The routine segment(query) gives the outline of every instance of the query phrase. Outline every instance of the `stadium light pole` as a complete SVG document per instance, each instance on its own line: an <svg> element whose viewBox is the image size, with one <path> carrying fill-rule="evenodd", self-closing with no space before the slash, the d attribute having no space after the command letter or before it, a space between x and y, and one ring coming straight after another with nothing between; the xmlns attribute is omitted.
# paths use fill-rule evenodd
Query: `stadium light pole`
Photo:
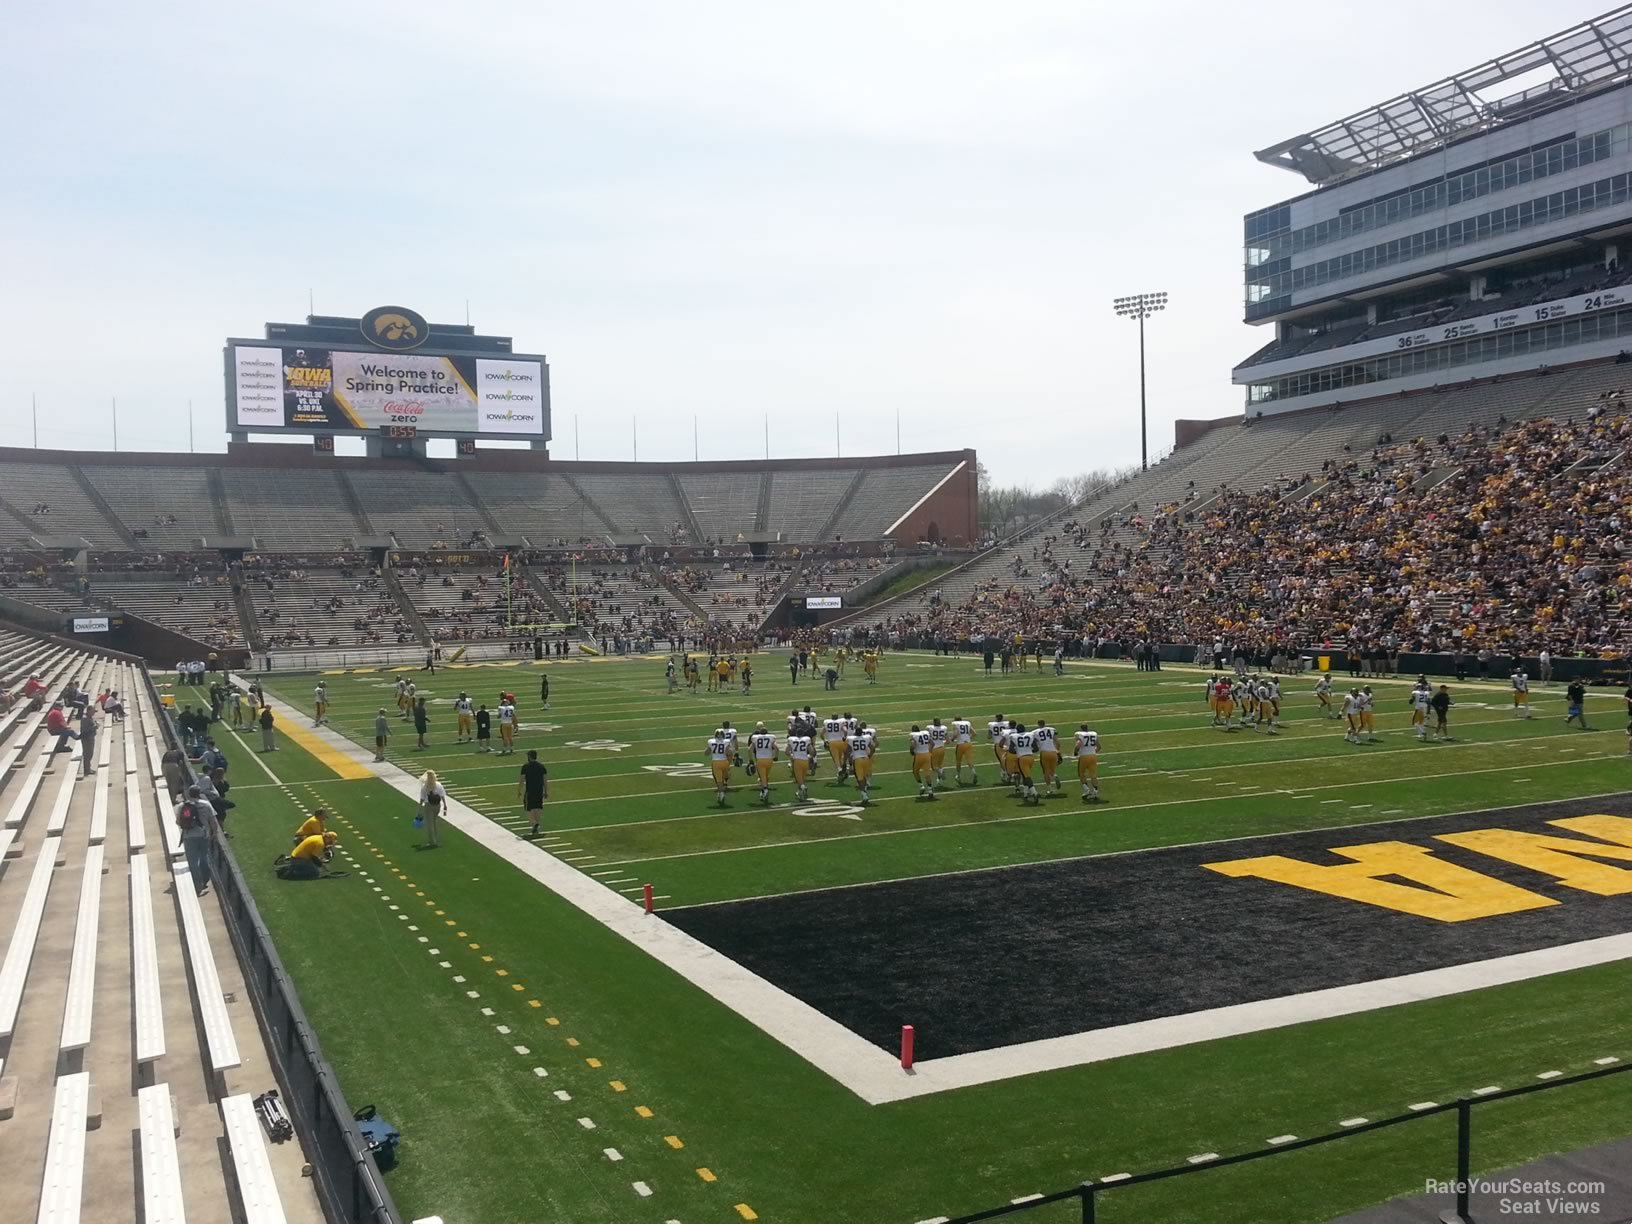
<svg viewBox="0 0 1632 1224"><path fill-rule="evenodd" d="M1144 325L1145 319L1165 309L1168 296L1166 292L1156 292L1131 295L1113 299L1113 308L1117 316L1136 318L1139 328L1140 413L1141 419L1141 470L1148 470L1147 426L1146 413L1146 383Z"/></svg>

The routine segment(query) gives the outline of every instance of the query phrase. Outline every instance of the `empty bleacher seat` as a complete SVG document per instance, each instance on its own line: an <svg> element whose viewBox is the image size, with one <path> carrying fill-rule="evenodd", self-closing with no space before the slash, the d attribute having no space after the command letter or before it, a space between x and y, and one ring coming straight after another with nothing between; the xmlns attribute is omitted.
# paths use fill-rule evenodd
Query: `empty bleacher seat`
<svg viewBox="0 0 1632 1224"><path fill-rule="evenodd" d="M162 1083L142 1087L136 1095L141 1154L141 1177L143 1192L144 1224L185 1224L183 1191L176 1142L176 1131L170 1086Z"/></svg>
<svg viewBox="0 0 1632 1224"><path fill-rule="evenodd" d="M100 903L104 853L101 845L88 848L83 871L63 1022L58 1048L64 1051L81 1050L90 1043L95 984Z"/></svg>
<svg viewBox="0 0 1632 1224"><path fill-rule="evenodd" d="M55 842L45 842L36 856L21 909L11 936L4 959L0 964L0 1038L9 1038L15 1030L24 988L29 975L37 939L55 869L57 846Z"/></svg>
<svg viewBox="0 0 1632 1224"><path fill-rule="evenodd" d="M84 1157L90 1090L90 1075L84 1071L61 1076L56 1083L37 1224L76 1224L80 1220L83 1191Z"/></svg>
<svg viewBox="0 0 1632 1224"><path fill-rule="evenodd" d="M174 868L175 894L181 915L184 941L191 970L197 1007L205 1034L209 1067L217 1075L240 1064L240 1053L226 1007L207 927L193 882L184 863Z"/></svg>
<svg viewBox="0 0 1632 1224"><path fill-rule="evenodd" d="M265 1146L260 1123L251 1096L244 1094L222 1098L220 1106L233 1161L245 1224L285 1224L286 1217Z"/></svg>

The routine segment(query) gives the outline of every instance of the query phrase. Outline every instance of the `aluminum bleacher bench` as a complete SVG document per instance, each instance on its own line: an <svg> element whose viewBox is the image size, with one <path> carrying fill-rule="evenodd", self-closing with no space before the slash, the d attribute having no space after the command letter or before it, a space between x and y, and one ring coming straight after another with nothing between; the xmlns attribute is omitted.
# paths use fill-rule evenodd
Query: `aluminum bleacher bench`
<svg viewBox="0 0 1632 1224"><path fill-rule="evenodd" d="M259 1121L250 1094L241 1094L221 1099L221 1110L233 1160L245 1224L287 1224L266 1150Z"/></svg>
<svg viewBox="0 0 1632 1224"><path fill-rule="evenodd" d="M15 1028L23 990L27 979L38 933L54 871L59 842L44 842L37 856L20 912L4 960L0 964L0 1038L10 1038Z"/></svg>
<svg viewBox="0 0 1632 1224"><path fill-rule="evenodd" d="M100 845L105 842L106 836L107 811L109 800L110 780L108 772L104 769L98 772L95 779L95 787L92 812L89 829L88 840L91 845Z"/></svg>
<svg viewBox="0 0 1632 1224"><path fill-rule="evenodd" d="M154 1084L140 1089L137 1093L144 1209L143 1224L186 1224L171 1096L168 1084Z"/></svg>
<svg viewBox="0 0 1632 1224"><path fill-rule="evenodd" d="M167 860L176 860L184 857L180 839L180 831L176 826L167 789L163 786L162 778L152 793L158 814L161 839Z"/></svg>
<svg viewBox="0 0 1632 1224"><path fill-rule="evenodd" d="M240 1057L210 944L208 931L190 874L184 863L174 867L175 894L181 913L185 944L192 975L199 1014L204 1028L210 1069L217 1075L240 1065Z"/></svg>
<svg viewBox="0 0 1632 1224"><path fill-rule="evenodd" d="M4 739L5 746L22 749L32 740L34 735L44 724L47 712L46 706L35 712L27 712L25 707L20 703L12 710L12 715L18 716ZM0 722L0 727L6 725Z"/></svg>
<svg viewBox="0 0 1632 1224"><path fill-rule="evenodd" d="M48 818L45 832L48 837L60 836L65 829L68 812L79 773L70 763L64 770L54 797Z"/></svg>
<svg viewBox="0 0 1632 1224"><path fill-rule="evenodd" d="M146 854L134 854L129 861L130 912L132 951L133 1007L135 1022L135 1051L137 1064L145 1064L162 1057L166 1052L157 947Z"/></svg>
<svg viewBox="0 0 1632 1224"><path fill-rule="evenodd" d="M132 776L127 775L125 789L127 824L127 841L129 849L132 853L144 850L146 845L145 822L143 817L142 792Z"/></svg>
<svg viewBox="0 0 1632 1224"><path fill-rule="evenodd" d="M10 852L12 845L17 836L17 830L10 828L0 828L0 861Z"/></svg>
<svg viewBox="0 0 1632 1224"><path fill-rule="evenodd" d="M83 1050L90 1042L94 994L100 902L104 852L102 846L93 846L88 849L84 865L59 1051Z"/></svg>
<svg viewBox="0 0 1632 1224"><path fill-rule="evenodd" d="M60 1076L57 1081L37 1220L37 1224L76 1224L80 1220L85 1142L90 1083L88 1071Z"/></svg>
<svg viewBox="0 0 1632 1224"><path fill-rule="evenodd" d="M38 754L13 794L8 786L7 798L11 800L4 819L4 826L12 828L20 827L26 819L29 809L41 787L44 771L49 763L51 753L47 750Z"/></svg>

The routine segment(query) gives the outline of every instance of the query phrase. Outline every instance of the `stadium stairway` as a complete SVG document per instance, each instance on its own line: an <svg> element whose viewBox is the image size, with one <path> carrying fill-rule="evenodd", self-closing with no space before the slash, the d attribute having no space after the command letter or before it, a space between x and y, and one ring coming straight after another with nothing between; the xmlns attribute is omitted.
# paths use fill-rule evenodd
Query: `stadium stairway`
<svg viewBox="0 0 1632 1224"><path fill-rule="evenodd" d="M408 593L404 587L393 566L381 566L381 575L382 585L394 600L410 630L414 633L419 644L428 646L431 642L431 635Z"/></svg>
<svg viewBox="0 0 1632 1224"><path fill-rule="evenodd" d="M557 623L568 623L572 619L556 594L542 577L534 574L523 564L512 562L516 566L512 577L519 577L528 591L539 596L551 609Z"/></svg>
<svg viewBox="0 0 1632 1224"><path fill-rule="evenodd" d="M483 528L490 538L494 540L502 538L505 534L502 527L493 515L491 511L482 501L475 487L463 472L455 471L454 477L482 522Z"/></svg>
<svg viewBox="0 0 1632 1224"><path fill-rule="evenodd" d="M228 537L236 535L237 531L230 500L227 495L224 480L219 469L211 468L205 476L211 504L211 511L218 530Z"/></svg>
<svg viewBox="0 0 1632 1224"><path fill-rule="evenodd" d="M772 474L767 471L760 474L760 488L756 508L754 522L754 531L763 532L767 529L769 521L772 493Z"/></svg>
<svg viewBox="0 0 1632 1224"><path fill-rule="evenodd" d="M78 465L67 468L69 474L77 484L82 494L100 513L110 528L117 533L126 546L135 549L137 542L129 527L119 519L100 491Z"/></svg>
<svg viewBox="0 0 1632 1224"><path fill-rule="evenodd" d="M836 502L832 511L816 534L815 538L819 543L831 540L839 522L843 518L846 508L858 495L867 474L865 468L857 471L844 492Z"/></svg>
<svg viewBox="0 0 1632 1224"><path fill-rule="evenodd" d="M621 527L614 521L597 501L592 497L584 486L570 475L562 474L562 480L571 489L583 506L598 518L606 530L614 535L623 534Z"/></svg>
<svg viewBox="0 0 1632 1224"><path fill-rule="evenodd" d="M667 478L681 513L681 519L690 540L700 544L705 538L699 523L682 486L677 476L670 472Z"/></svg>
<svg viewBox="0 0 1632 1224"><path fill-rule="evenodd" d="M0 888L0 1148L6 1152L6 1220L123 1224L179 1220L278 1220L315 1224L323 1219L297 1142L266 1145L258 1124L250 1135L229 1135L222 1108L276 1085L214 892L197 899L177 848L163 780L155 768L165 740L134 664L0 630L0 677L39 671L57 688L71 675L92 692L108 686L136 696L124 724L104 720L96 741L95 771L82 778L77 752L50 754L42 719L16 718L0 727L0 760L16 749L18 767L0 772L0 807L6 814ZM269 1169L278 1215L248 1213L240 1199L251 1190L245 1170Z"/></svg>
<svg viewBox="0 0 1632 1224"><path fill-rule="evenodd" d="M659 579L660 584L673 596L675 600L693 615L706 622L708 615L692 595L683 589L669 575L661 575Z"/></svg>

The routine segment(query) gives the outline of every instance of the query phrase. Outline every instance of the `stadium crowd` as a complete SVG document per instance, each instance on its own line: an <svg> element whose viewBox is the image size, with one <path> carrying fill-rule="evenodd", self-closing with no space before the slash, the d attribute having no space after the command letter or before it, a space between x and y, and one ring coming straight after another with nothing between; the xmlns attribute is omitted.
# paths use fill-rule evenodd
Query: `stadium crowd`
<svg viewBox="0 0 1632 1224"><path fill-rule="evenodd" d="M1123 522L1068 523L1009 560L1007 577L988 579L961 601L921 605L888 620L882 629L897 638L973 644L988 638L1209 644L1221 640L1262 656L1348 643L1379 652L1534 653L1544 648L1561 657L1624 658L1632 613L1632 545L1625 520L1632 502L1632 466L1622 457L1632 442L1632 420L1616 401L1604 401L1583 421L1532 420L1399 443L1385 437L1368 457L1328 461L1319 472L1250 491L1225 488L1145 520L1135 506ZM1135 528L1131 544L1112 532L1123 524Z"/></svg>

